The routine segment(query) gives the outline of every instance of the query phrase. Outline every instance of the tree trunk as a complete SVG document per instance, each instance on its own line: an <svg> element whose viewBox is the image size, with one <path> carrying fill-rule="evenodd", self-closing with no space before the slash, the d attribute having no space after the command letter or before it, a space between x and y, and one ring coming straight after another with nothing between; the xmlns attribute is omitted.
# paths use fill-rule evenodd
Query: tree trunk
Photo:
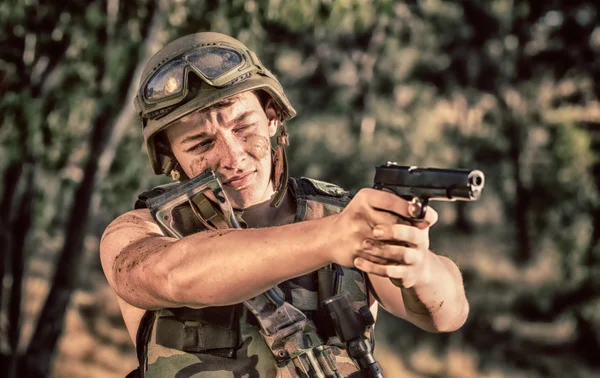
<svg viewBox="0 0 600 378"><path fill-rule="evenodd" d="M586 254L585 264L588 266L598 266L600 263L600 205L596 205L594 209L591 211L593 222L593 229L589 247ZM587 130L590 135L592 152L597 156L600 156L600 130L596 129L599 125L593 124L588 126ZM593 166L592 171L596 184L597 193L600 195L600 163L597 159L596 162Z"/></svg>
<svg viewBox="0 0 600 378"><path fill-rule="evenodd" d="M82 256L84 240L86 234L91 208L91 201L96 187L99 168L99 160L109 141L114 128L116 115L118 109L111 105L103 105L93 125L90 141L89 155L85 165L83 179L76 191L65 233L65 241L58 264L53 283L39 318L38 323L26 353L20 361L18 372L19 376L31 378L46 377L52 369L51 362L64 325L64 320L71 295L77 283L78 271ZM126 96L131 83L135 80L134 75L137 60L131 59L126 75L117 89L117 99L111 104L121 104L125 101L131 101ZM151 7L143 34L147 37L149 27L153 22L156 12Z"/></svg>
<svg viewBox="0 0 600 378"><path fill-rule="evenodd" d="M523 149L523 130L516 120L514 120L509 107L505 106L503 111L509 114L507 119L508 135L511 145L509 151L511 164L512 164L515 189L515 196L512 211L514 216L508 215L508 219L513 218L515 219L514 227L517 238L517 251L516 262L525 263L530 261L532 257L531 244L531 236L529 224L529 192L523 182L523 175L521 165L521 156Z"/></svg>
<svg viewBox="0 0 600 378"><path fill-rule="evenodd" d="M7 167L4 173L3 181L5 186L4 191L0 205L0 245L2 245L6 252L0 255L0 283L2 283L6 272L6 268L12 259L12 241L13 237L11 221L14 198L18 183L21 177L23 170L24 161L16 161ZM3 303L3 290L0 290L0 310Z"/></svg>
<svg viewBox="0 0 600 378"><path fill-rule="evenodd" d="M12 355L8 370L11 374L15 371L20 339L20 325L23 284L26 239L32 223L32 204L34 200L35 187L34 178L34 161L27 148L29 136L27 124L27 118L22 110L16 113L15 121L19 131L18 142L21 149L20 161L15 168L17 175L11 180L6 193L8 197L4 199L2 204L9 226L9 246L8 253L10 257L10 267L12 278L12 283L9 300L7 304L8 310L8 339L10 351Z"/></svg>
<svg viewBox="0 0 600 378"><path fill-rule="evenodd" d="M110 125L107 112L103 112L94 124L90 148L90 154L84 169L84 177L75 194L67 228L64 245L51 288L41 313L26 355L22 360L22 364L19 370L19 376L36 377L46 377L51 368L51 362L55 347L62 331L64 318L71 294L77 281L77 269L81 258L91 199L96 184L97 159L103 148L106 140L106 135Z"/></svg>
<svg viewBox="0 0 600 378"><path fill-rule="evenodd" d="M13 241L11 244L11 267L13 282L9 306L9 340L12 352L16 355L18 351L20 338L20 324L24 269L26 239L32 224L32 208L35 190L34 175L35 167L31 164L26 165L25 180L26 187L22 196L16 209L17 216L14 222L12 234Z"/></svg>
<svg viewBox="0 0 600 378"><path fill-rule="evenodd" d="M115 124L106 147L99 159L98 176L99 183L104 180L108 174L116 155L118 147L126 130L130 125L130 119L136 115L133 101L127 101L116 118ZM130 83L127 92L126 99L131 99L135 97L138 87L139 79L146 63L152 56L151 52L146 49L144 56L139 61L133 74L133 78ZM158 39L158 35L164 28L164 18L161 12L156 12L151 22L147 39L145 45L153 45ZM97 212L100 205L100 199L93 201L93 214Z"/></svg>

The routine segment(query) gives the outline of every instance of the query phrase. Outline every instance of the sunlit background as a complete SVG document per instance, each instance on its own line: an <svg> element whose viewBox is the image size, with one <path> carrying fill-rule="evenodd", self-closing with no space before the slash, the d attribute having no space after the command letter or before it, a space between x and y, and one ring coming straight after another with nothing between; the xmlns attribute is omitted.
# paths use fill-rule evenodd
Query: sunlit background
<svg viewBox="0 0 600 378"><path fill-rule="evenodd" d="M137 365L135 352L100 267L97 244L105 226L119 214L131 209L138 193L170 179L153 175L142 145L141 129L132 102L142 66L164 43L188 33L208 30L228 33L247 44L279 78L299 115L289 123L291 174L331 181L354 192L372 184L375 166L390 161L419 166L482 169L486 175L486 190L478 203L434 203L441 220L431 231L432 249L457 261L463 272L472 312L462 330L449 334L430 334L383 313L378 323L376 353L387 377L497 377L600 377L600 163L597 156L600 149L600 3L595 0L489 0L421 1L363 0L103 0L46 2L24 0L0 2L0 295L0 370L3 377L123 377Z"/></svg>

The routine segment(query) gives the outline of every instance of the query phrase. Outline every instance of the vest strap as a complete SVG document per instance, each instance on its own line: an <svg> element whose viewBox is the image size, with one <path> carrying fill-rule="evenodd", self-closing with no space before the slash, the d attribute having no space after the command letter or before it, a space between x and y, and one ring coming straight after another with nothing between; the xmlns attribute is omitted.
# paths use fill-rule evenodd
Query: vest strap
<svg viewBox="0 0 600 378"><path fill-rule="evenodd" d="M233 348L237 347L239 340L239 333L226 328L221 327L210 324L194 321L185 321L175 317L160 317L157 321L156 340L157 344L170 348L181 350L187 352L198 353L223 349L227 349L227 354L233 353Z"/></svg>

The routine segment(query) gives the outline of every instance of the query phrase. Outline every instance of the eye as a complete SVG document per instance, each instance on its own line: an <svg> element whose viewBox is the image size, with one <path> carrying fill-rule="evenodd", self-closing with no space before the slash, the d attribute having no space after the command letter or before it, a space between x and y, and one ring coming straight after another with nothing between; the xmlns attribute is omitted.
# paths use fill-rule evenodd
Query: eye
<svg viewBox="0 0 600 378"><path fill-rule="evenodd" d="M248 124L246 125L242 125L234 129L235 134L236 133L240 133L246 131L252 127L254 125L252 124Z"/></svg>
<svg viewBox="0 0 600 378"><path fill-rule="evenodd" d="M213 140L208 139L200 142L194 145L185 151L186 152L200 151L201 152L206 150L210 148L214 142Z"/></svg>

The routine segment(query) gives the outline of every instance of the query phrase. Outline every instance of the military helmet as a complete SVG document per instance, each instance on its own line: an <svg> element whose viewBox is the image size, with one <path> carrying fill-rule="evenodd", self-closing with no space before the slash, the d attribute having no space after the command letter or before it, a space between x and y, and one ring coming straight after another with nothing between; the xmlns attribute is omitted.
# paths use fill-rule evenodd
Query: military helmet
<svg viewBox="0 0 600 378"><path fill-rule="evenodd" d="M296 113L283 91L282 87L273 74L263 66L256 54L239 41L229 36L213 32L202 32L185 36L170 42L151 58L143 70L135 102L137 112L142 121L144 138L152 167L156 174L169 174L172 164L171 159L158 150L155 141L156 135L177 120L191 113L208 107L228 97L248 90L261 90L267 93L274 102L278 111L280 121L284 122L294 117Z"/></svg>

